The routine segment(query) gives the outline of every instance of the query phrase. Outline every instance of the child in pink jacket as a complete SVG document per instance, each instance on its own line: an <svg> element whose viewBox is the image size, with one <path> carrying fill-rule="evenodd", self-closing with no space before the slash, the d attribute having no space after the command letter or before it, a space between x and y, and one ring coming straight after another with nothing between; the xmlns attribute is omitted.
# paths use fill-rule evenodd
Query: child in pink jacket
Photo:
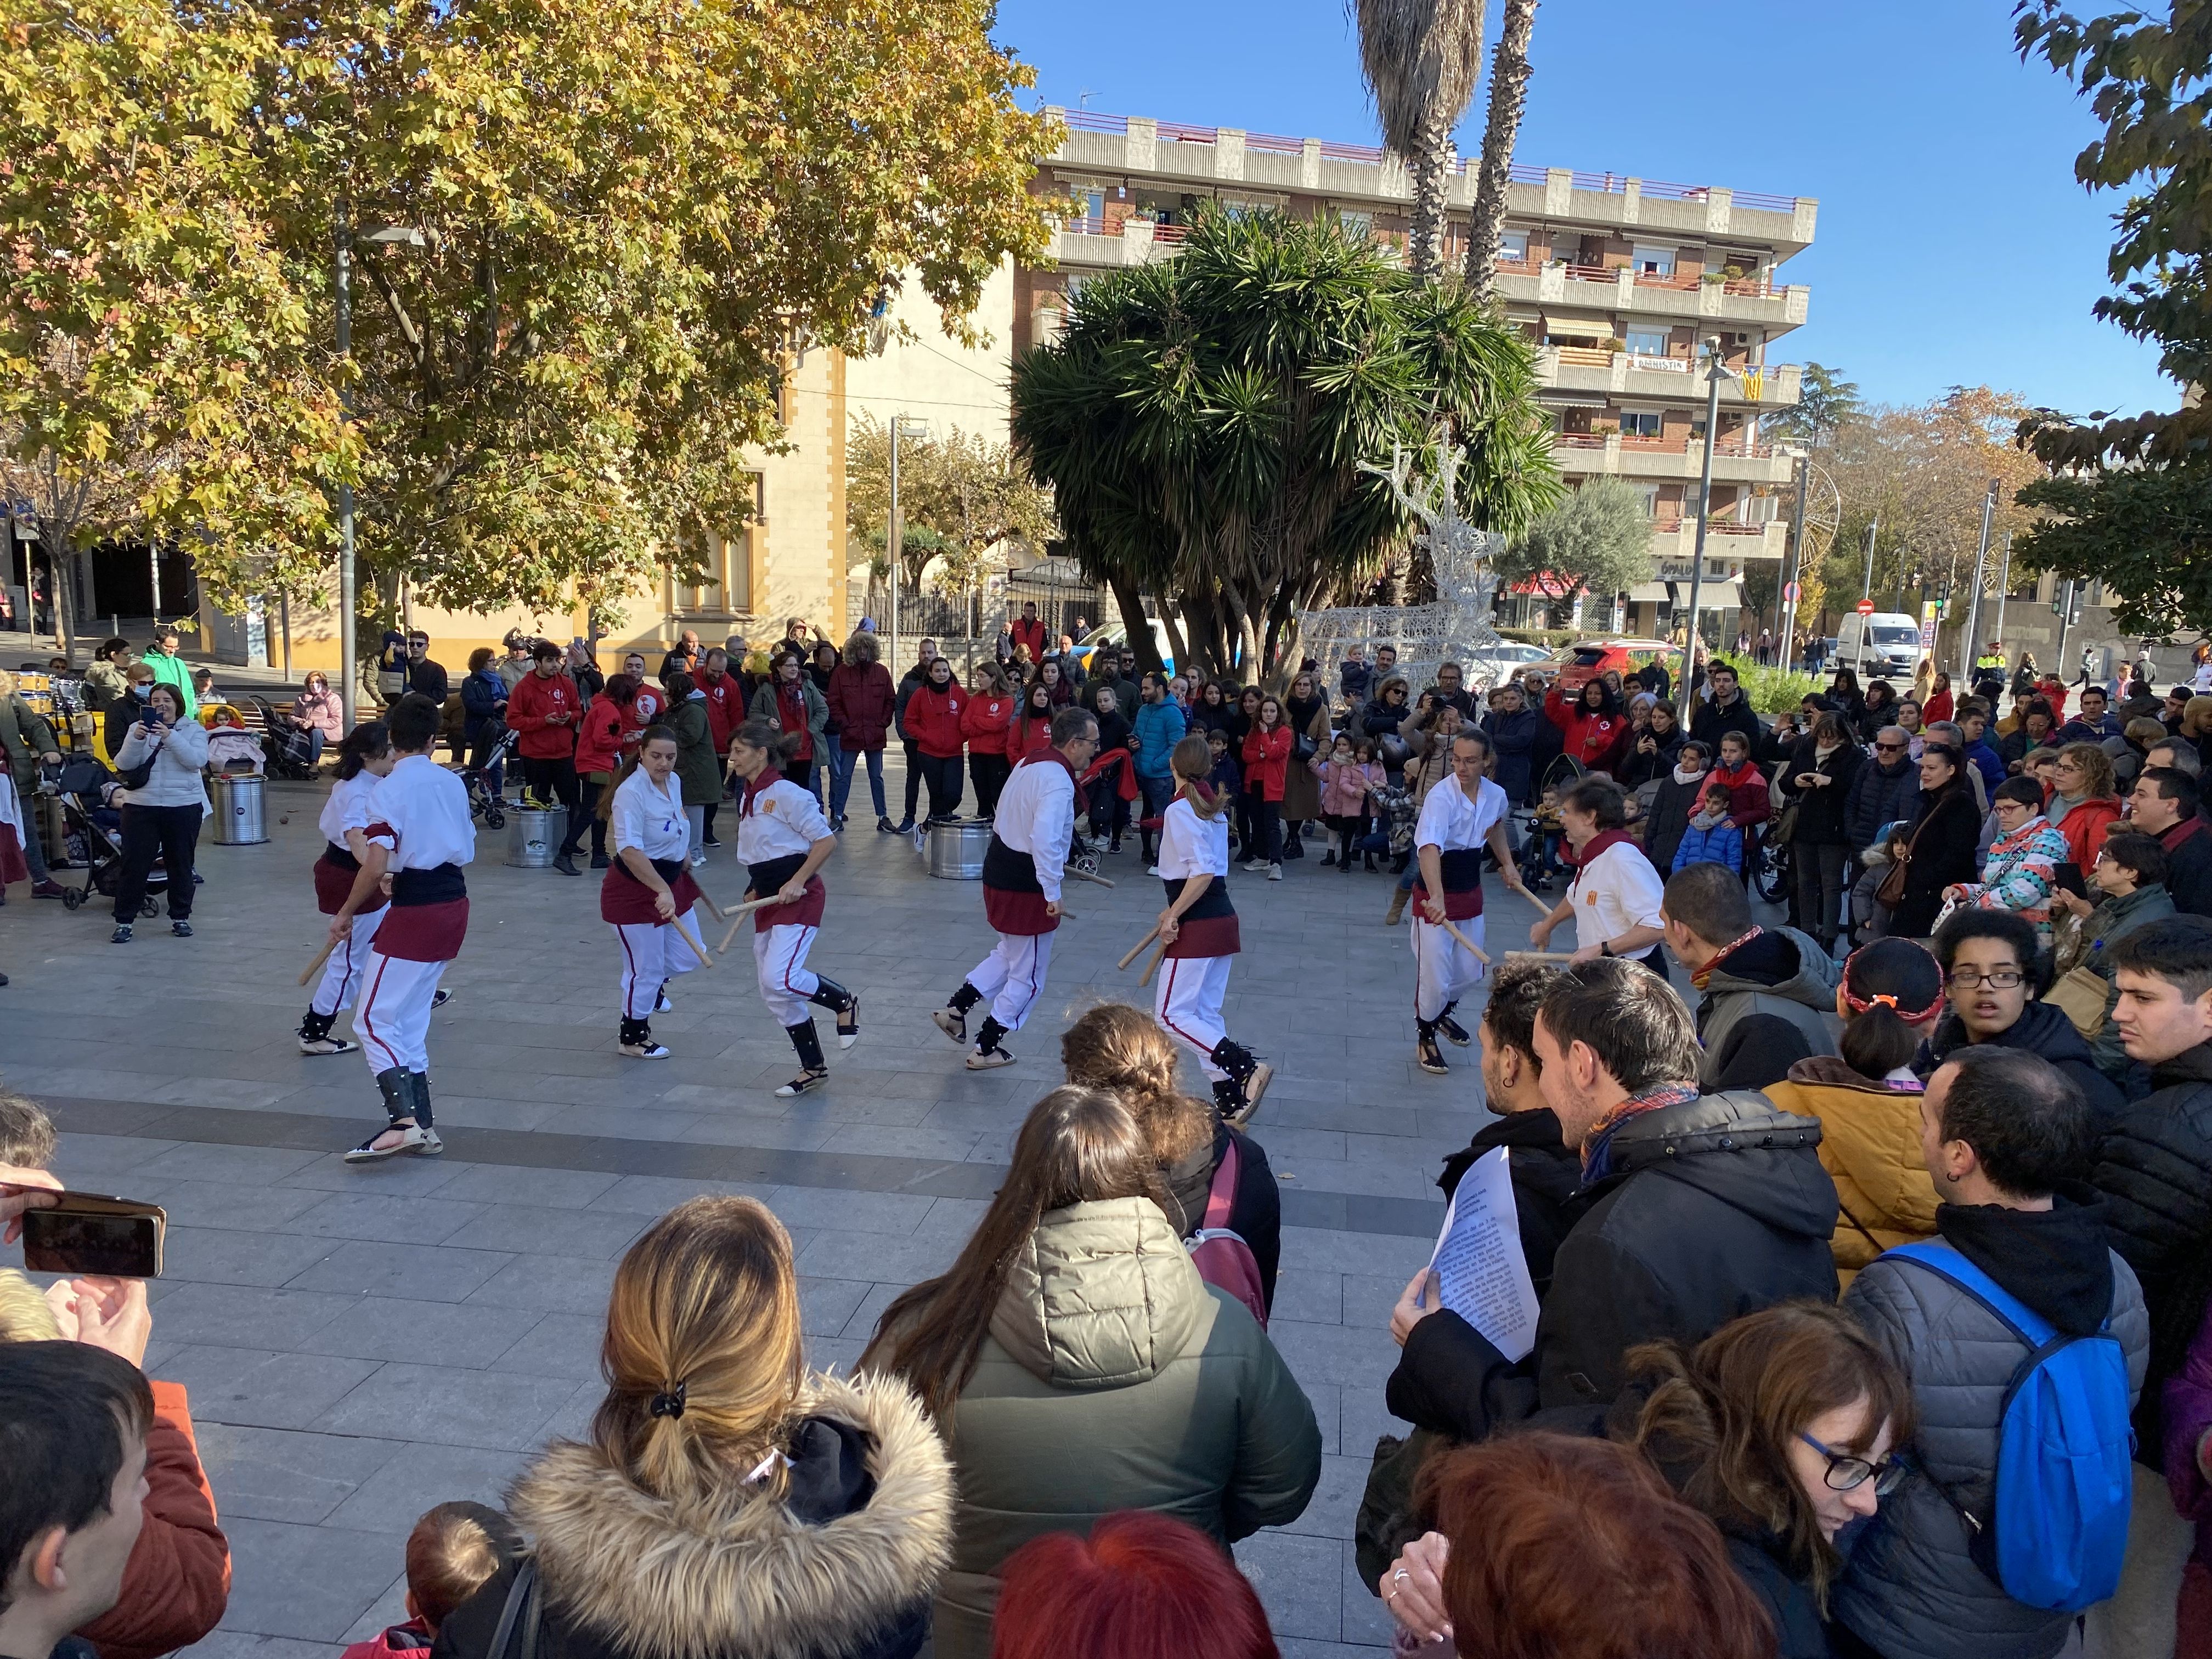
<svg viewBox="0 0 2212 1659"><path fill-rule="evenodd" d="M1340 732L1325 757L1318 752L1307 762L1321 782L1321 814L1335 842L1322 861L1322 867L1336 866L1348 872L1352 869L1356 843L1365 832L1370 798L1385 784L1384 769L1374 761L1371 748L1366 741ZM1365 868L1375 868L1371 854L1366 856Z"/></svg>

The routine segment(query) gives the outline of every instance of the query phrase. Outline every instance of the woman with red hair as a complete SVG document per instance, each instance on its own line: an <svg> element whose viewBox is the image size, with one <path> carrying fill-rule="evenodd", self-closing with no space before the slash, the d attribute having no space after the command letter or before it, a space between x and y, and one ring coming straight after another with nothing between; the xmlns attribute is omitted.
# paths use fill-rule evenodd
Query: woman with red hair
<svg viewBox="0 0 2212 1659"><path fill-rule="evenodd" d="M1279 1650L1255 1592L1217 1543L1194 1528L1157 1513L1139 1510L1114 1513L1099 1521L1088 1540L1065 1532L1038 1537L1006 1559L990 1659L1278 1659Z"/></svg>

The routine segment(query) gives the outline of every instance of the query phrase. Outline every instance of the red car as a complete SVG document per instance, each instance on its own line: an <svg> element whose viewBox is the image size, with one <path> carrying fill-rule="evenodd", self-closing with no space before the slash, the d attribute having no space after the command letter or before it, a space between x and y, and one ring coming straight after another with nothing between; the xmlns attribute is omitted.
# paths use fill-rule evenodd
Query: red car
<svg viewBox="0 0 2212 1659"><path fill-rule="evenodd" d="M1613 669L1626 677L1656 659L1679 658L1680 647L1662 641L1631 639L1607 639L1582 641L1566 649L1550 666L1562 691L1571 695L1588 681ZM1672 677L1678 665L1670 659L1666 664Z"/></svg>

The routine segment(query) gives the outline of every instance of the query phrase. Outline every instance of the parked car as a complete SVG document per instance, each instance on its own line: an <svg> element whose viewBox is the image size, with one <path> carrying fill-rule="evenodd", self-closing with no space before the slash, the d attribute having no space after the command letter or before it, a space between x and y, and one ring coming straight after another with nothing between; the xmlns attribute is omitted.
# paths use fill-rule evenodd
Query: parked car
<svg viewBox="0 0 2212 1659"><path fill-rule="evenodd" d="M1074 656L1087 674L1094 652L1101 645L1110 645L1118 649L1127 641L1127 631L1124 624L1117 621L1097 625L1088 631L1075 643ZM1150 618L1150 623L1156 646L1162 661L1171 674L1176 670L1171 641L1164 623L1157 618Z"/></svg>
<svg viewBox="0 0 2212 1659"><path fill-rule="evenodd" d="M1666 659L1671 674L1681 648L1666 641L1631 639L1601 639L1582 641L1564 650L1553 662L1559 689L1565 694L1574 694L1583 684L1612 669L1626 675L1657 659Z"/></svg>

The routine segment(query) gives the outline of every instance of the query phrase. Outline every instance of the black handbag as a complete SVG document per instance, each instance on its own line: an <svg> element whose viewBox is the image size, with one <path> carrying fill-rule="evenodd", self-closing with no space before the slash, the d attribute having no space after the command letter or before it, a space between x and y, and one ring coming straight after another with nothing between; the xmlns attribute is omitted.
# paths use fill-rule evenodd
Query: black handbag
<svg viewBox="0 0 2212 1659"><path fill-rule="evenodd" d="M1380 1595L1379 1581L1404 1548L1428 1529L1415 1508L1414 1490L1419 1470L1429 1455L1452 1444L1448 1437L1434 1431L1417 1427L1404 1439L1390 1435L1378 1437L1370 1472L1355 1521L1355 1559L1363 1583L1370 1595Z"/></svg>
<svg viewBox="0 0 2212 1659"><path fill-rule="evenodd" d="M539 1639L542 1597L538 1595L534 1557L524 1558L502 1607L501 1614L485 1659L537 1659ZM515 1644L514 1652L509 1651L511 1643Z"/></svg>

